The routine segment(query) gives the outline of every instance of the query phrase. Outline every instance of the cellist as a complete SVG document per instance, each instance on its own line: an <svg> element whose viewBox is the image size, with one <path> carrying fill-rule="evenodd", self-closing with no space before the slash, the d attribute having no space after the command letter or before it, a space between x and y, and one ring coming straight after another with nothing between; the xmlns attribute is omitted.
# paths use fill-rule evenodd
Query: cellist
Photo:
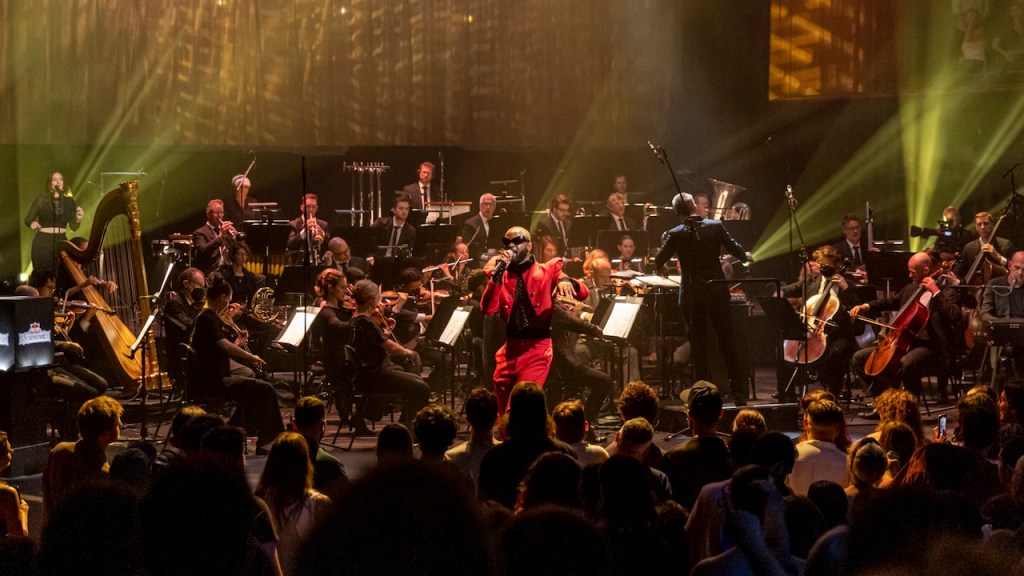
<svg viewBox="0 0 1024 576"><path fill-rule="evenodd" d="M831 279L831 291L836 294L839 301L839 308L832 317L835 326L828 327L825 353L821 359L814 367L823 387L838 397L842 390L844 376L857 345L848 311L856 302L856 290L851 289L851 285L841 273L843 266L843 257L834 246L824 245L813 252L813 260L808 262L805 273L801 273L798 281L782 286L782 295L803 309L806 286L806 295L808 299L821 293ZM779 388L780 402L796 401L795 388L790 386L788 394L784 389L789 379L788 371L784 378L779 379ZM822 273L823 268L827 272L832 272L831 276L825 277ZM793 365L788 364L788 370L792 371Z"/></svg>
<svg viewBox="0 0 1024 576"><path fill-rule="evenodd" d="M906 354L876 377L883 386L880 390L873 387L874 382L865 374L865 366L875 347L868 347L855 353L852 360L852 366L861 381L867 396L871 392L880 393L884 388L895 387L901 383L908 390L920 396L921 390L920 378L926 368L933 367L937 376L940 402L948 402L948 379L956 360L962 337L961 314L950 288L943 289L933 276L936 271L941 270L933 260L929 252L918 252L908 260L908 272L911 282L894 295L855 306L849 311L852 318L871 313L901 310L917 294L921 305L926 306L930 313L923 329L919 331Z"/></svg>

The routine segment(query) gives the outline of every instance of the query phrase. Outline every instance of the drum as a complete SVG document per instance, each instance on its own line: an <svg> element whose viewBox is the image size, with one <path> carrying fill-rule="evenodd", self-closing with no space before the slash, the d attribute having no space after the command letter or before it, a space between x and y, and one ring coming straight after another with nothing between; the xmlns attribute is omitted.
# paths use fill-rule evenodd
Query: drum
<svg viewBox="0 0 1024 576"><path fill-rule="evenodd" d="M166 254L167 250L171 248L171 243L167 240L157 239L159 240L151 240L151 253L154 258L158 258Z"/></svg>

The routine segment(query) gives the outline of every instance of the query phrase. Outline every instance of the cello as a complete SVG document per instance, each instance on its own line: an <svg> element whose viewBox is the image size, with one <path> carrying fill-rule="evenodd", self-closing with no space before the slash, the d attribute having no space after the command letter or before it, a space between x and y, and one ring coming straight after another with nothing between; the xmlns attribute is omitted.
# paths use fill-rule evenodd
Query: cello
<svg viewBox="0 0 1024 576"><path fill-rule="evenodd" d="M818 293L810 297L804 305L804 309L801 313L801 320L805 321L807 331L805 340L783 340L783 357L789 363L810 364L821 358L827 348L827 336L824 331L825 325L834 325L830 320L834 316L840 305L839 297L832 291L834 284L833 276L838 272L833 267L824 265L820 267L820 274L827 279Z"/></svg>
<svg viewBox="0 0 1024 576"><path fill-rule="evenodd" d="M865 373L870 376L878 376L891 366L895 366L906 353L922 328L926 326L930 316L930 311L928 305L921 303L921 298L927 289L922 283L907 302L901 307L896 316L880 336L864 367ZM929 276L933 279L940 276L944 277L951 271L954 261L942 262L941 267ZM939 285L941 290L942 284L940 280Z"/></svg>

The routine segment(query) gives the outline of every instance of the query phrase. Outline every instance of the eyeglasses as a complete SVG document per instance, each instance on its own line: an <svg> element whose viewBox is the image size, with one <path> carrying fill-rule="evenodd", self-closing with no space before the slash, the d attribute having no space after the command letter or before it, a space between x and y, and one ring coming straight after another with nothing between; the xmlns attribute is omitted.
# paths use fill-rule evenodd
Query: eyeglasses
<svg viewBox="0 0 1024 576"><path fill-rule="evenodd" d="M522 235L518 235L512 238L506 237L502 240L505 247L517 246L523 243L528 241L526 237Z"/></svg>

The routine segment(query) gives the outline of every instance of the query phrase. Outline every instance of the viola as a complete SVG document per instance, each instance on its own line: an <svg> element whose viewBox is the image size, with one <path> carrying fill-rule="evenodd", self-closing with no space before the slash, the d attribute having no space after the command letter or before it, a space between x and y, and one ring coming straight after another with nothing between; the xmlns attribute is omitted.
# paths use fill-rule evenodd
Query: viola
<svg viewBox="0 0 1024 576"><path fill-rule="evenodd" d="M927 305L921 303L920 299L927 288L922 284L902 307L893 320L882 333L864 368L866 374L876 376L887 370L894 370L900 360L908 351L921 329L925 327L930 316L930 311ZM942 280L947 277L955 261L942 262L940 269L930 275L933 279L938 277L939 287L943 285Z"/></svg>

